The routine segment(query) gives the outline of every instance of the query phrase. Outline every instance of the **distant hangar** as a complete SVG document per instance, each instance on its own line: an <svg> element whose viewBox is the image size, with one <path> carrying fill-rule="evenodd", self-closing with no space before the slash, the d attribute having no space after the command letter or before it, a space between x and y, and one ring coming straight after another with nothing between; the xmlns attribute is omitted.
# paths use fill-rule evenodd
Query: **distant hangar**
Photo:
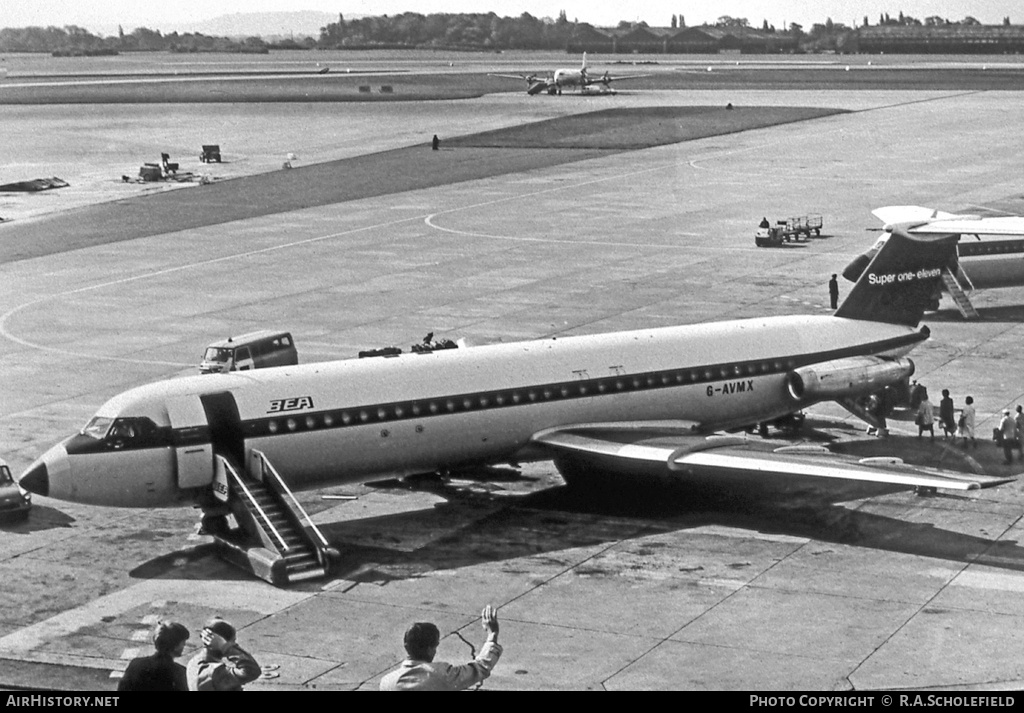
<svg viewBox="0 0 1024 713"><path fill-rule="evenodd" d="M598 28L582 23L577 25L567 45L568 53L639 54L713 54L725 52L736 52L746 54L799 53L801 36L787 31L741 27L698 26L677 28L638 26L620 28ZM1024 52L1024 25L893 25L863 26L850 31L843 44L844 50L851 53L942 54L996 54Z"/></svg>

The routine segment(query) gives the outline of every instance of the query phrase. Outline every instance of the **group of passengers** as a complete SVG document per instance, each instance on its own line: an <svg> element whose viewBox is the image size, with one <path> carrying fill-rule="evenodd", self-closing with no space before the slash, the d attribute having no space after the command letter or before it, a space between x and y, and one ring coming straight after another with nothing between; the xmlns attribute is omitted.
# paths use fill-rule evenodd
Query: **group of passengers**
<svg viewBox="0 0 1024 713"><path fill-rule="evenodd" d="M948 389L943 389L939 409L939 423L943 431L944 439L952 437L954 445L958 436L964 449L970 447L977 448L977 442L975 430L976 412L973 396L965 397L965 403L957 419L955 406ZM1017 405L1015 414L1008 409L1004 409L1000 423L993 433L995 442L1003 448L1005 458L1004 465L1012 464L1012 451L1017 450L1020 454L1020 460L1024 462L1024 406ZM934 441L934 408L929 400L925 386L915 384L911 400L911 407L916 409L916 421L919 429L918 438L927 430Z"/></svg>

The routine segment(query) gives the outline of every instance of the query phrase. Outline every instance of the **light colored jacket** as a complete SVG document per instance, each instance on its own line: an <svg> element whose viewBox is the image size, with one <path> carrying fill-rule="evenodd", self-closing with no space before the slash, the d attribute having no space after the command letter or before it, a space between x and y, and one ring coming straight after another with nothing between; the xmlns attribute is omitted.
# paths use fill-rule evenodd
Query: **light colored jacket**
<svg viewBox="0 0 1024 713"><path fill-rule="evenodd" d="M1002 438L1006 441L1015 441L1017 437L1017 426L1016 422L1012 416L1006 413L1002 418L999 427Z"/></svg>
<svg viewBox="0 0 1024 713"><path fill-rule="evenodd" d="M437 661L429 662L407 658L396 670L381 678L380 691L418 690L447 691L463 690L479 683L488 678L502 651L501 645L488 639L473 662L459 666Z"/></svg>
<svg viewBox="0 0 1024 713"><path fill-rule="evenodd" d="M924 428L928 428L932 426L934 421L934 408L929 400L925 399L920 403L918 410L918 424Z"/></svg>
<svg viewBox="0 0 1024 713"><path fill-rule="evenodd" d="M252 656L237 644L233 643L225 649L223 655L219 655L204 648L191 659L186 668L189 691L201 691L242 690L243 685L258 678L262 672L260 666Z"/></svg>
<svg viewBox="0 0 1024 713"><path fill-rule="evenodd" d="M973 405L965 405L962 411L963 425L960 430L961 432L961 436L974 438L975 434L975 407Z"/></svg>

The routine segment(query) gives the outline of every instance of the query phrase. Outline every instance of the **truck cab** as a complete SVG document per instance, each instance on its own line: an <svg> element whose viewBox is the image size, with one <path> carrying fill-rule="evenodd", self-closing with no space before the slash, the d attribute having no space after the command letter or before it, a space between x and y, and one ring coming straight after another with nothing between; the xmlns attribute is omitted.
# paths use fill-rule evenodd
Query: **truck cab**
<svg viewBox="0 0 1024 713"><path fill-rule="evenodd" d="M201 374L222 373L278 366L294 365L298 363L297 351L291 334L287 332L268 330L262 330L229 338L212 343L205 350L199 369Z"/></svg>

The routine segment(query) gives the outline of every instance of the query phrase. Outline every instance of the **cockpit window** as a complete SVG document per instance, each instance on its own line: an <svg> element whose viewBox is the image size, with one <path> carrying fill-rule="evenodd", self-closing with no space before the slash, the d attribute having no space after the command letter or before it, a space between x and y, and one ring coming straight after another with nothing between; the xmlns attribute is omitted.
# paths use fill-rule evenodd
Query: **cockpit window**
<svg viewBox="0 0 1024 713"><path fill-rule="evenodd" d="M96 416L90 420L82 430L80 434L89 436L98 440L102 440L110 429L114 419Z"/></svg>
<svg viewBox="0 0 1024 713"><path fill-rule="evenodd" d="M143 417L116 418L104 440L104 442L115 448L142 448L163 445L158 427L151 419Z"/></svg>
<svg viewBox="0 0 1024 713"><path fill-rule="evenodd" d="M108 439L133 439L138 435L137 430L132 422L126 419L117 419L114 423L109 432Z"/></svg>
<svg viewBox="0 0 1024 713"><path fill-rule="evenodd" d="M7 466L0 466L0 485L8 485L14 482L10 471Z"/></svg>
<svg viewBox="0 0 1024 713"><path fill-rule="evenodd" d="M211 362L228 362L232 355L232 350L223 348L208 347L204 355L204 361Z"/></svg>

